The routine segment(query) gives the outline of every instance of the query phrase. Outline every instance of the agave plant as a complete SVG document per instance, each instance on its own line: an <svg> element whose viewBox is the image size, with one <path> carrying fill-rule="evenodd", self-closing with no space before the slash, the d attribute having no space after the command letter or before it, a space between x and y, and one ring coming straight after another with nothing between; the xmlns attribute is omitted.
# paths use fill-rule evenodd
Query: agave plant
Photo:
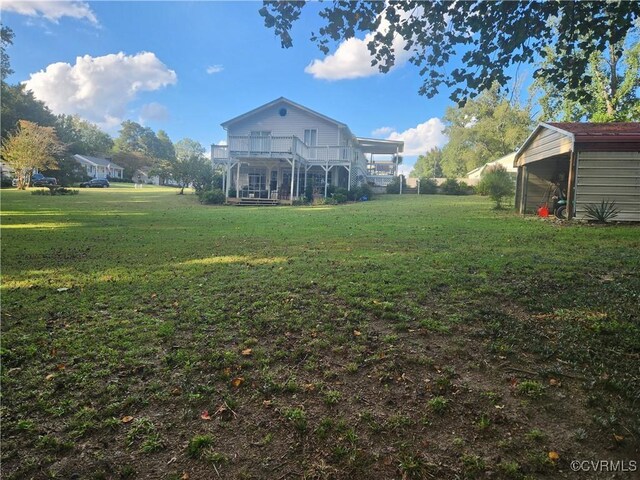
<svg viewBox="0 0 640 480"><path fill-rule="evenodd" d="M600 223L604 223L611 219L617 217L620 211L615 205L615 201L608 201L602 200L600 204L590 204L585 206L585 214L588 219L599 222Z"/></svg>

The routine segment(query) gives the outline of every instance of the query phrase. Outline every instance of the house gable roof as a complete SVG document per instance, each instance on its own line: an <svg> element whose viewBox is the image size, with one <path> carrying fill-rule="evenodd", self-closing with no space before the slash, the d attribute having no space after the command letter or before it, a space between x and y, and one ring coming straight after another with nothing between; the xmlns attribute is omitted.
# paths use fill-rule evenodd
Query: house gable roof
<svg viewBox="0 0 640 480"><path fill-rule="evenodd" d="M279 97L279 98L243 114L221 123L221 125L225 130L231 125L282 103L301 110L311 115L315 116L335 125L342 128L348 129L347 125L304 106L296 103L284 97Z"/></svg>
<svg viewBox="0 0 640 480"><path fill-rule="evenodd" d="M114 163L109 159L84 155L75 154L74 157L77 160L83 161L92 165L97 166L109 167L111 168L122 169L124 168Z"/></svg>

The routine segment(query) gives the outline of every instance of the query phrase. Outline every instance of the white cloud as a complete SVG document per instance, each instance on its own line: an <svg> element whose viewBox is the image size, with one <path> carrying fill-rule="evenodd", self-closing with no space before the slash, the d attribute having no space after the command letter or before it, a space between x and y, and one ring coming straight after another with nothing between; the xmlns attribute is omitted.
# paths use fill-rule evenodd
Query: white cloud
<svg viewBox="0 0 640 480"><path fill-rule="evenodd" d="M354 79L380 74L379 65L371 66L372 57L367 45L373 39L377 32L370 32L362 39L353 37L341 43L333 54L328 55L323 59L314 59L305 69L305 73L311 74L314 78L328 80ZM406 43L401 36L396 35L392 43L395 56L394 68L400 67L406 63L412 54L404 49ZM389 22L383 18L377 31L385 34L388 30ZM409 14L402 12L401 18Z"/></svg>
<svg viewBox="0 0 640 480"><path fill-rule="evenodd" d="M46 103L54 113L77 114L108 129L120 123L130 102L134 100L140 92L154 91L177 82L176 72L167 68L152 52L142 52L131 56L120 53L97 57L86 56L77 57L74 65L62 62L51 64L44 70L30 75L30 79L24 82L27 89L31 89L36 97Z"/></svg>
<svg viewBox="0 0 640 480"><path fill-rule="evenodd" d="M391 133L395 130L393 127L383 126L372 131L371 134L372 136L377 137L389 135Z"/></svg>
<svg viewBox="0 0 640 480"><path fill-rule="evenodd" d="M218 73L223 71L224 69L223 65L218 65L220 64L216 65L212 65L207 68L206 71L209 74L213 74Z"/></svg>
<svg viewBox="0 0 640 480"><path fill-rule="evenodd" d="M404 154L409 156L425 154L429 150L434 147L441 147L447 142L447 138L443 131L445 126L440 119L434 117L420 124L413 128L410 128L402 132L391 132L386 138L390 140L400 140L404 141Z"/></svg>
<svg viewBox="0 0 640 480"><path fill-rule="evenodd" d="M97 25L98 21L94 13L86 2L72 1L46 1L32 0L28 1L20 0L2 0L2 10L8 11L23 15L34 17L42 17L48 20L57 23L61 17L69 17L79 19L86 19L92 23Z"/></svg>
<svg viewBox="0 0 640 480"><path fill-rule="evenodd" d="M155 102L151 102L151 103L143 105L140 110L140 120L143 124L147 121L165 121L169 119L169 112L167 108L163 105L159 103Z"/></svg>

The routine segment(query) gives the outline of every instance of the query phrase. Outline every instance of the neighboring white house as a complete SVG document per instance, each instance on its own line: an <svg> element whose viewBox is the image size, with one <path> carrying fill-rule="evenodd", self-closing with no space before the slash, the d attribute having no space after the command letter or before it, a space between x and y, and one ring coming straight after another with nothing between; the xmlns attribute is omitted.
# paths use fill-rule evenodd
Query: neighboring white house
<svg viewBox="0 0 640 480"><path fill-rule="evenodd" d="M150 175L151 167L145 166L135 171L133 178L134 182L144 184L160 185L160 177L157 175Z"/></svg>
<svg viewBox="0 0 640 480"><path fill-rule="evenodd" d="M282 97L221 124L227 132L226 145L212 145L211 157L214 165L224 169L224 188L228 198L230 189L238 191L241 198L260 198L291 201L304 194L306 186L312 181L316 193L327 195L327 187L331 185L349 190L362 184L387 185L397 173L397 165L402 161L403 142L355 137L347 125Z"/></svg>
<svg viewBox="0 0 640 480"><path fill-rule="evenodd" d="M517 174L517 167L514 167L514 161L516 152L513 152L502 157L494 161L485 164L467 173L465 181L471 185L477 185L479 182L483 173L485 172L487 168L500 164L505 168L507 172L512 174L514 178Z"/></svg>
<svg viewBox="0 0 640 480"><path fill-rule="evenodd" d="M98 179L115 178L122 179L123 175L124 169L111 161L110 159L77 154L72 157L85 168L87 175L93 178Z"/></svg>

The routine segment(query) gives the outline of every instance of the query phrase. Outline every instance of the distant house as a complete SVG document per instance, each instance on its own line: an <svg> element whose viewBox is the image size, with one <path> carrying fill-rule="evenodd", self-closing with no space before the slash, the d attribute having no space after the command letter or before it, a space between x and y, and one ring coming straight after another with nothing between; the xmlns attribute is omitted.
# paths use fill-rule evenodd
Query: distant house
<svg viewBox="0 0 640 480"><path fill-rule="evenodd" d="M555 184L567 193L567 207L568 217L584 218L585 206L597 204L603 201L614 201L620 212L616 221L640 221L640 123L540 123L515 155L514 166L518 168L516 198L516 208L522 213L534 212L537 207L545 201L550 185Z"/></svg>
<svg viewBox="0 0 640 480"><path fill-rule="evenodd" d="M483 174L487 169L496 165L502 165L506 170L508 172L513 174L514 179L517 174L517 168L513 166L516 152L513 152L491 162L489 162L467 173L464 181L471 185L477 185L479 182Z"/></svg>
<svg viewBox="0 0 640 480"><path fill-rule="evenodd" d="M160 185L160 177L157 175L153 175L149 172L151 172L151 167L145 166L136 170L133 176L133 181L137 183L157 185Z"/></svg>
<svg viewBox="0 0 640 480"><path fill-rule="evenodd" d="M214 165L222 168L224 172L224 189L228 198L230 190L237 191L240 198L263 199L290 202L303 194L311 181L316 193L326 196L329 186L341 187L349 190L365 183L384 186L390 182L397 173L397 167L402 158L403 142L397 141L356 137L347 125L282 97L220 124L227 132L226 145L212 145L211 159Z"/></svg>
<svg viewBox="0 0 640 480"><path fill-rule="evenodd" d="M124 169L111 161L110 159L77 154L72 157L85 169L88 176L92 178L101 179L112 178L119 179L123 178Z"/></svg>

